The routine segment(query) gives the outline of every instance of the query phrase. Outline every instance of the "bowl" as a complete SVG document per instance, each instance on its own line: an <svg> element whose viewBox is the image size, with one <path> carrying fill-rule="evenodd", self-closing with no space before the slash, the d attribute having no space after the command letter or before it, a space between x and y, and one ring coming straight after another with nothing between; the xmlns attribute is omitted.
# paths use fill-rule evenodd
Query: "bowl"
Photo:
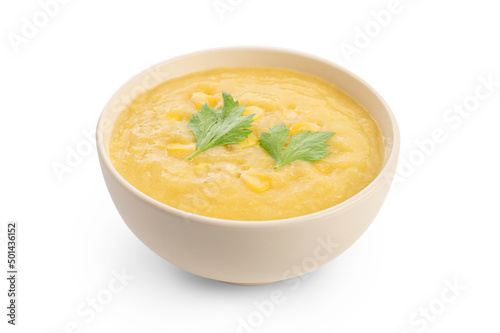
<svg viewBox="0 0 500 333"><path fill-rule="evenodd" d="M398 159L400 136L396 120L389 107L378 93L359 77L332 62L313 56L290 50L256 47L233 47L200 51L165 61L146 70L134 77L118 90L105 107L98 122L96 139L99 159L105 182L116 208L131 231L151 250L169 262L189 272L207 278L240 285L260 285L295 277L312 271L332 260L352 245L363 233L375 218L383 203L390 188ZM126 181L114 168L109 158L108 145L114 123L119 115L133 98L142 92L166 80L191 73L219 67L250 67L254 66L282 68L301 72L322 78L343 90L368 110L378 123L385 139L386 152L383 167L378 175L368 186L348 200L324 210L298 217L277 220L259 221L242 221L213 218L188 213L159 202L142 193Z"/></svg>

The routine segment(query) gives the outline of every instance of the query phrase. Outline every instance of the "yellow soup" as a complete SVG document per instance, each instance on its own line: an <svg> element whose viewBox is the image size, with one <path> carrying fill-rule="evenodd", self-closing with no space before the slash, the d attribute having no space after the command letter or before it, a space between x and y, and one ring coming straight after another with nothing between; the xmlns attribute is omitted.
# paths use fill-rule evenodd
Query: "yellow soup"
<svg viewBox="0 0 500 333"><path fill-rule="evenodd" d="M270 220L294 217L323 210L348 199L368 185L379 174L384 158L384 142L378 125L366 110L350 97L334 86L319 78L288 70L264 68L220 68L192 74L167 81L139 95L121 114L113 130L109 149L112 162L117 171L131 184L145 194L165 204L188 212L211 217L235 220ZM205 102L211 107L222 106L222 91L228 91L241 105L246 104L245 114L254 114L251 135L240 143L210 148L188 161L188 157L196 150L196 139L187 126L190 119ZM328 142L331 153L325 159L314 162L295 161L273 170L275 162L259 144L260 133L284 122L292 134L308 130L336 132Z"/></svg>

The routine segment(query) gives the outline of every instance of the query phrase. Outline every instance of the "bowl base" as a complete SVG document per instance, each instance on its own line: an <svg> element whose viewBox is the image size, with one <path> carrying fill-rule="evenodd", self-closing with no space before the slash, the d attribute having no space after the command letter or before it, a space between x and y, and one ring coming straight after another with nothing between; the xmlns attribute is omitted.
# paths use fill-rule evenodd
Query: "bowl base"
<svg viewBox="0 0 500 333"><path fill-rule="evenodd" d="M257 286L271 284L277 282L279 281L266 282L264 283L236 283L232 282L222 281L218 280L221 282L228 284L240 286Z"/></svg>

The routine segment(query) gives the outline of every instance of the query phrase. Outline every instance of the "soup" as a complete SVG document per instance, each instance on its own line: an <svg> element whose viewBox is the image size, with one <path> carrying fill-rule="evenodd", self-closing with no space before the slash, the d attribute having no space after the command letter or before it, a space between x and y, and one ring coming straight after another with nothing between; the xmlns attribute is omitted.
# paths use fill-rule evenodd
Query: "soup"
<svg viewBox="0 0 500 333"><path fill-rule="evenodd" d="M333 85L317 77L283 69L282 68L221 68L195 73L167 81L137 96L117 119L109 145L109 155L114 167L129 183L148 196L170 206L188 212L211 217L234 220L256 221L281 219L309 214L331 207L348 199L363 189L378 175L384 160L384 140L377 123L365 109L349 96ZM253 114L252 133L239 143L220 146L203 151L189 161L188 157L196 150L196 139L187 124L206 102L212 108L222 107L222 91L229 92L241 105L246 104L245 114ZM323 159L314 162L294 161L275 170L275 161L259 144L260 133L284 122L290 130L290 135L306 131L322 131L335 133L328 141L330 154Z"/></svg>

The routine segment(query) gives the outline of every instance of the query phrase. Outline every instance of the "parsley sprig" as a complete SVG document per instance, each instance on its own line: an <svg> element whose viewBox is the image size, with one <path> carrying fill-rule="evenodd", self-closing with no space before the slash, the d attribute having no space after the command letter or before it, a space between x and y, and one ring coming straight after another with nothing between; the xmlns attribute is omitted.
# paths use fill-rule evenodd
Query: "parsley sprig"
<svg viewBox="0 0 500 333"><path fill-rule="evenodd" d="M266 150L276 163L274 168L276 169L284 165L297 160L312 162L322 159L332 153L325 149L330 145L326 143L335 132L315 132L307 131L294 134L285 149L284 146L289 137L289 128L283 123L269 129L269 133L262 132L259 140L260 146Z"/></svg>
<svg viewBox="0 0 500 333"><path fill-rule="evenodd" d="M223 90L223 106L217 110L210 108L207 103L202 106L200 111L193 115L187 127L194 133L197 143L197 149L188 159L190 160L200 153L211 148L223 145L237 143L247 138L252 131L249 128L253 121L253 114L242 116L246 105L240 106L238 101L234 101L233 97L228 93Z"/></svg>

